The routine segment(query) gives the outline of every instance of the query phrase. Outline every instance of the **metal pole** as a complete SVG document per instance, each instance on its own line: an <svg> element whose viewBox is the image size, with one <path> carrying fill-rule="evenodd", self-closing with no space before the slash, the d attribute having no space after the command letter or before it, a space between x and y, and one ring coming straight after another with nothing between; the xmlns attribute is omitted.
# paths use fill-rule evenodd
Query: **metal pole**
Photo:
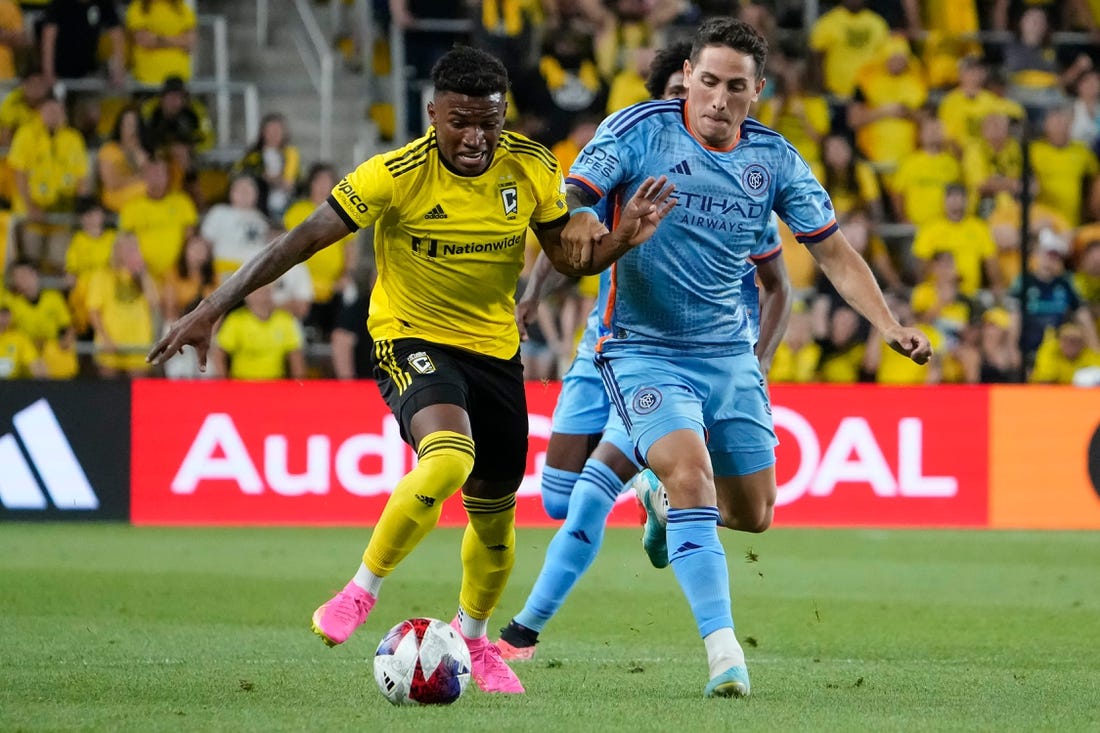
<svg viewBox="0 0 1100 733"><path fill-rule="evenodd" d="M1020 231L1021 272L1020 281L1020 324L1019 345L1021 356L1020 382L1025 382L1027 374L1027 360L1025 348L1031 329L1028 323L1028 291L1031 279L1029 271L1030 241L1030 207L1032 200L1030 181L1032 173L1030 150L1030 123L1026 113L1021 125L1020 143L1021 147L1021 184L1020 204L1021 208Z"/></svg>
<svg viewBox="0 0 1100 733"><path fill-rule="evenodd" d="M256 32L258 48L264 48L268 45L269 7L268 0L257 0L257 25Z"/></svg>
<svg viewBox="0 0 1100 733"><path fill-rule="evenodd" d="M215 80L217 84L216 100L217 118L217 133L220 144L227 144L231 136L230 127L230 92L228 86L229 81L228 42L227 22L224 16L215 16L213 23L215 51ZM245 140L255 131L250 129L245 131Z"/></svg>

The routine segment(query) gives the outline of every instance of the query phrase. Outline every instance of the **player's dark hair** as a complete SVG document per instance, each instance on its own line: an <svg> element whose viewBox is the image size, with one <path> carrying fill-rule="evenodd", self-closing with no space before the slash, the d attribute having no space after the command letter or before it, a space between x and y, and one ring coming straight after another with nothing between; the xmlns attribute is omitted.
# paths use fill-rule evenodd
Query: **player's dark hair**
<svg viewBox="0 0 1100 733"><path fill-rule="evenodd" d="M684 61L691 55L692 47L691 43L687 41L682 41L661 49L656 53L650 67L650 71L645 86L652 99L659 99L663 96L665 88L671 75L683 69Z"/></svg>
<svg viewBox="0 0 1100 733"><path fill-rule="evenodd" d="M473 97L488 97L495 94L506 94L509 87L508 73L501 61L487 52L468 46L456 46L441 57L431 70L431 77L436 93L451 92Z"/></svg>
<svg viewBox="0 0 1100 733"><path fill-rule="evenodd" d="M727 17L716 17L704 21L695 34L691 50L690 58L693 64L697 62L701 51L708 46L725 46L739 52L752 56L756 66L756 79L763 78L768 51L768 42L757 30L747 23L738 19Z"/></svg>

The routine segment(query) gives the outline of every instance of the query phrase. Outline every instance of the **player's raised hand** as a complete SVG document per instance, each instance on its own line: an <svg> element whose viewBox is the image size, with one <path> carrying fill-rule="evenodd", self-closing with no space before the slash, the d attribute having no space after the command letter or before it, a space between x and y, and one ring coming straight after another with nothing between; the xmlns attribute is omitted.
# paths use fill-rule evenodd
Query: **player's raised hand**
<svg viewBox="0 0 1100 733"><path fill-rule="evenodd" d="M656 179L649 177L639 187L620 212L618 221L612 234L617 242L631 246L636 246L644 242L652 235L662 219L676 206L677 199L672 196L676 185L669 183L666 175Z"/></svg>
<svg viewBox="0 0 1100 733"><path fill-rule="evenodd" d="M161 365L173 356L180 352L186 344L196 348L200 372L205 370L213 327L219 315L203 301L193 310L179 319L171 326L167 334L154 345L147 355L146 361L155 366Z"/></svg>
<svg viewBox="0 0 1100 733"><path fill-rule="evenodd" d="M918 364L926 364L931 358L933 351L927 335L917 328L899 326L890 329L883 333L883 337L889 346L897 352L908 357Z"/></svg>

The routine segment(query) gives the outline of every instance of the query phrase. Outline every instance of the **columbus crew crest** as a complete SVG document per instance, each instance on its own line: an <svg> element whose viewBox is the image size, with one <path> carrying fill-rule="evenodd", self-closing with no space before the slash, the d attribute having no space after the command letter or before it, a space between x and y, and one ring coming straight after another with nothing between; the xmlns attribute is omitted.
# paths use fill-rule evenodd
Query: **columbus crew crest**
<svg viewBox="0 0 1100 733"><path fill-rule="evenodd" d="M503 213L507 216L515 216L518 212L518 189L514 186L510 186L499 189L503 207Z"/></svg>
<svg viewBox="0 0 1100 733"><path fill-rule="evenodd" d="M410 366L417 372L421 374L430 374L435 372L436 368L429 355L425 352L421 351L409 355L407 359Z"/></svg>

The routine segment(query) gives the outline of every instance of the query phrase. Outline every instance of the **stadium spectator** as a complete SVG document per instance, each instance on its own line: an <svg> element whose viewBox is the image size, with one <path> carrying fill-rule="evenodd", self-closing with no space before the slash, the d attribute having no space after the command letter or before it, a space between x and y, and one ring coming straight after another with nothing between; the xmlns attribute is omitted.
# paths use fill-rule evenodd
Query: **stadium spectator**
<svg viewBox="0 0 1100 733"><path fill-rule="evenodd" d="M921 120L919 128L919 147L901 158L892 182L891 198L897 220L910 223L918 227L942 217L944 213L944 190L948 185L961 184L962 173L957 154L947 148L945 143L943 123L936 117L926 117Z"/></svg>
<svg viewBox="0 0 1100 733"><path fill-rule="evenodd" d="M1100 330L1100 240L1093 239L1087 242L1080 251L1076 269L1073 275L1073 283L1076 290L1089 308L1097 325Z"/></svg>
<svg viewBox="0 0 1100 733"><path fill-rule="evenodd" d="M1031 160L1038 187L1036 202L1048 205L1064 217L1073 228L1080 225L1086 216L1090 220L1100 219L1100 186L1097 181L1100 165L1095 154L1082 143L1069 138L1073 111L1067 107L1057 107L1047 111L1043 121L1043 136L1030 143Z"/></svg>
<svg viewBox="0 0 1100 733"><path fill-rule="evenodd" d="M584 148L591 140L600 122L600 117L587 115L580 115L575 120L567 136L550 147L551 150L563 171L568 169L572 163Z"/></svg>
<svg viewBox="0 0 1100 733"><path fill-rule="evenodd" d="M935 255L940 252L951 252L959 277L959 290L965 297L974 298L983 286L983 280L994 293L1002 292L1005 284L997 254L997 249L990 226L983 219L967 213L968 196L965 187L955 184L942 189L940 195L943 202L944 215L925 223L918 229L912 245L912 256L922 263L921 279L926 278L931 272Z"/></svg>
<svg viewBox="0 0 1100 733"><path fill-rule="evenodd" d="M1020 119L1025 115L1022 106L991 91L985 87L988 76L988 69L984 60L977 56L967 56L959 60L958 85L944 95L937 109L937 115L943 123L945 136L960 152L982 139L981 125L986 116L996 113L1004 114L1013 119Z"/></svg>
<svg viewBox="0 0 1100 733"><path fill-rule="evenodd" d="M149 159L150 148L139 108L135 106L127 106L120 111L109 140L99 147L96 157L96 168L101 199L105 207L113 213L119 213L125 204L147 192L143 169Z"/></svg>
<svg viewBox="0 0 1100 733"><path fill-rule="evenodd" d="M0 302L0 379L45 378L45 367L31 339L13 324L11 310L5 302Z"/></svg>
<svg viewBox="0 0 1100 733"><path fill-rule="evenodd" d="M1092 68L1092 62L1088 55L1080 54L1064 68L1059 63L1050 39L1050 27L1047 15L1042 9L1033 7L1025 11L1020 19L1017 34L1004 48L1003 68L1008 77L1010 85L1010 95L1032 110L1063 103L1065 99L1065 90L1071 87L1080 75Z"/></svg>
<svg viewBox="0 0 1100 733"><path fill-rule="evenodd" d="M1065 26L1063 14L1071 16L1078 22L1083 22L1085 29L1096 30L1095 20L1089 21L1094 17L1089 7L1089 0L993 0L990 12L990 18L993 29L1003 31L1016 27L1030 9L1034 9L1043 15L1044 22L1050 27L1061 28Z"/></svg>
<svg viewBox="0 0 1100 733"><path fill-rule="evenodd" d="M959 275L953 251L941 250L932 255L926 278L914 287L910 300L910 305L915 316L921 323L930 325L952 341L958 341L970 323L973 307L971 300L961 293Z"/></svg>
<svg viewBox="0 0 1100 733"><path fill-rule="evenodd" d="M475 45L500 58L506 68L518 70L529 67L537 61L535 54L547 27L555 27L558 22L557 0L488 0L480 3L479 21L475 27L474 36Z"/></svg>
<svg viewBox="0 0 1100 733"><path fill-rule="evenodd" d="M303 379L306 375L303 347L304 339L300 324L291 314L275 307L273 287L266 284L244 297L245 307L230 312L223 321L214 338L214 348L211 353L215 373L221 377L255 380L284 378Z"/></svg>
<svg viewBox="0 0 1100 733"><path fill-rule="evenodd" d="M313 299L310 310L305 320L307 324L326 336L332 331L346 300L354 301L358 298L346 298L344 293L355 286L354 278L359 262L359 250L357 236L350 234L341 241L318 252L305 262L312 283ZM304 221L314 209L326 200L339 179L333 167L325 162L312 165L307 174L305 184L306 197L292 204L283 218L283 227L289 231Z"/></svg>
<svg viewBox="0 0 1100 733"><path fill-rule="evenodd" d="M353 294L347 292L330 339L333 375L337 379L343 380L372 378L373 372L372 357L373 343L367 328L367 318L369 310L370 296L375 274L372 270L364 279L362 285L356 285L353 300L346 296Z"/></svg>
<svg viewBox="0 0 1100 733"><path fill-rule="evenodd" d="M964 331L962 341L954 352L962 368L965 383L1010 383L1019 381L1022 361L1018 345L1018 325L1008 311L1000 307L994 307L984 312L978 324Z"/></svg>
<svg viewBox="0 0 1100 733"><path fill-rule="evenodd" d="M928 98L928 89L919 62L911 53L908 42L903 37L894 35L880 46L875 57L858 70L855 97L848 107L847 116L848 126L855 132L857 147L866 158L880 168L886 187L891 188L892 174L902 158L916 148L919 113Z"/></svg>
<svg viewBox="0 0 1100 733"><path fill-rule="evenodd" d="M142 257L155 281L161 283L170 269L175 265L187 237L191 234L198 222L198 214L193 202L186 194L169 189L168 163L164 157L152 157L145 165L143 173L146 192L124 204L119 215L119 227L135 234L140 244Z"/></svg>
<svg viewBox="0 0 1100 733"><path fill-rule="evenodd" d="M181 315L189 311L203 298L212 293L216 285L212 249L209 241L197 234L192 233L187 240L174 267L168 271L164 281L161 300L164 324L171 324Z"/></svg>
<svg viewBox="0 0 1100 733"><path fill-rule="evenodd" d="M184 81L178 77L169 77L163 84L160 94L145 101L141 106L142 116L148 133L150 145L155 152L165 150L169 152L171 161L171 184L173 189L180 189L186 180L195 173L195 155L210 150L215 144L215 135L213 125L204 105L191 95Z"/></svg>
<svg viewBox="0 0 1100 733"><path fill-rule="evenodd" d="M15 326L32 340L45 368L45 376L54 379L67 379L75 375L77 362L75 351L72 318L64 296L59 290L42 287L38 272L32 264L25 262L16 262L10 270L10 291L7 300Z"/></svg>
<svg viewBox="0 0 1100 733"><path fill-rule="evenodd" d="M646 88L646 81L655 56L655 49L650 46L644 46L630 50L628 64L614 75L610 82L606 111L609 114L650 98L649 93Z"/></svg>
<svg viewBox="0 0 1100 733"><path fill-rule="evenodd" d="M89 283L87 303L96 349L95 361L101 378L113 378L126 375L133 377L144 375L149 369L143 354L153 340L155 311L159 302L156 284L143 259L137 236L132 231L119 231L115 242L111 265L94 273Z"/></svg>
<svg viewBox="0 0 1100 733"><path fill-rule="evenodd" d="M19 5L15 0L0 0L0 81L5 81L17 78L16 54L22 51L29 43L29 39L25 30L23 15Z"/></svg>
<svg viewBox="0 0 1100 733"><path fill-rule="evenodd" d="M18 127L38 117L37 108L51 93L50 86L42 72L32 71L23 76L18 86L7 93L0 102L0 146L9 146Z"/></svg>
<svg viewBox="0 0 1100 733"><path fill-rule="evenodd" d="M885 209L878 177L872 167L862 158L857 157L848 138L834 134L825 138L822 145L822 166L818 178L829 192L838 217L854 209L865 209L874 222L882 222L885 216Z"/></svg>
<svg viewBox="0 0 1100 733"><path fill-rule="evenodd" d="M190 4L184 0L131 0L125 14L125 26L131 42L131 75L136 82L148 86L161 86L169 77L177 77L185 81L190 80L192 73L192 54L197 38L196 26L197 18Z"/></svg>
<svg viewBox="0 0 1100 733"><path fill-rule="evenodd" d="M606 107L608 90L595 61L591 36L574 25L563 28L548 38L538 66L513 86L512 92L520 109L538 118L541 125L538 138L549 146L557 142L567 135L574 119L579 115L602 115Z"/></svg>
<svg viewBox="0 0 1100 733"><path fill-rule="evenodd" d="M909 302L888 294L887 299L895 316L902 325L917 328L926 335L932 347L932 356L926 364L918 364L894 351L877 332L872 332L869 336L862 369L867 373L874 375L874 381L879 384L900 385L939 384L943 377L942 363L945 338L931 323L917 321Z"/></svg>
<svg viewBox="0 0 1100 733"><path fill-rule="evenodd" d="M15 192L14 213L26 215L20 242L23 256L51 274L59 274L63 271L66 251L71 234L69 224L49 220L49 214L74 214L76 197L88 194L91 188L87 152L81 135L66 123L64 107L58 99L48 97L39 103L38 118L21 126L14 136L8 156L8 162L14 172Z"/></svg>
<svg viewBox="0 0 1100 733"><path fill-rule="evenodd" d="M602 3L585 3L589 17L595 16L598 28L595 39L595 56L600 75L606 80L610 80L631 64L633 53L638 49L657 45L659 31L680 13L683 4L677 0L607 0Z"/></svg>
<svg viewBox="0 0 1100 733"><path fill-rule="evenodd" d="M757 117L760 122L783 135L816 171L822 163L821 143L832 127L828 102L812 85L804 60L798 59L784 64L775 79L775 88L771 97L760 104Z"/></svg>
<svg viewBox="0 0 1100 733"><path fill-rule="evenodd" d="M201 235L210 242L213 250L215 274L219 282L236 270L246 261L259 252L270 239L271 229L268 221L258 207L258 185L255 179L247 174L238 174L231 179L227 203L215 204L203 217L200 227Z"/></svg>
<svg viewBox="0 0 1100 733"><path fill-rule="evenodd" d="M298 148L291 143L286 118L281 114L273 113L264 116L255 141L243 158L234 163L233 174L245 173L253 177L259 185L259 201L261 210L274 221L281 219L289 206L300 172L300 154Z"/></svg>
<svg viewBox="0 0 1100 733"><path fill-rule="evenodd" d="M66 255L65 268L65 283L68 290L68 302L72 313L74 327L77 334L84 334L90 326L86 302L88 284L93 273L110 265L115 239L118 233L112 228L106 227L105 211L93 197L84 197L78 201L76 209L79 225L73 235Z"/></svg>
<svg viewBox="0 0 1100 733"><path fill-rule="evenodd" d="M1074 99L1072 105L1073 111L1070 135L1073 140L1081 142L1095 152L1097 147L1097 142L1100 137L1100 71L1092 69L1083 73L1077 81L1074 88Z"/></svg>
<svg viewBox="0 0 1100 733"><path fill-rule="evenodd" d="M815 381L817 374L817 368L821 358L821 346L813 337L813 324L810 312L804 302L798 301L793 306L786 332L773 357L771 366L768 373L768 380L772 383L807 383Z"/></svg>
<svg viewBox="0 0 1100 733"><path fill-rule="evenodd" d="M960 60L982 53L982 47L977 37L981 27L976 0L904 0L908 34L911 39L920 41L922 63L927 71L930 88L938 89L943 88L960 81Z"/></svg>
<svg viewBox="0 0 1100 733"><path fill-rule="evenodd" d="M962 159L963 178L971 198L978 202L977 209L980 215L986 215L993 210L997 198L1005 196L1011 198L1019 195L1022 189L1022 152L1020 141L1010 133L1010 119L1005 113L996 112L985 115L981 120L980 133L965 149Z"/></svg>
<svg viewBox="0 0 1100 733"><path fill-rule="evenodd" d="M831 383L850 384L862 381L864 371L863 364L866 353L866 344L860 316L846 304L832 309L827 318L824 334L817 339L820 354L815 377L815 381Z"/></svg>
<svg viewBox="0 0 1100 733"><path fill-rule="evenodd" d="M1086 344L1085 332L1079 324L1074 322L1065 322L1055 331L1049 331L1038 349L1034 367L1029 378L1029 382L1068 385L1074 383L1076 374L1082 369L1100 367L1100 351L1090 347Z"/></svg>
<svg viewBox="0 0 1100 733"><path fill-rule="evenodd" d="M52 0L45 9L39 42L42 70L50 86L60 78L84 78L94 74L100 69L99 52L101 36L105 34L110 42L111 52L108 64L108 78L113 85L122 86L126 80L125 58L126 46L123 30L114 0Z"/></svg>
<svg viewBox="0 0 1100 733"><path fill-rule="evenodd" d="M1049 330L1053 330L1067 322L1076 322L1082 327L1087 344L1092 348L1098 348L1096 326L1087 306L1075 290L1065 267L1069 251L1068 238L1043 229L1039 234L1036 251L1031 258L1025 277L1018 278L1011 291L1020 306L1022 336L1020 340L1025 364L1032 365L1039 347Z"/></svg>
<svg viewBox="0 0 1100 733"><path fill-rule="evenodd" d="M837 6L820 16L810 29L809 45L816 55L814 68L822 70L824 90L844 101L851 99L856 92L857 82L856 76L859 69L874 58L880 47L889 37L890 29L885 20L878 14L866 8L863 0L845 0Z"/></svg>

